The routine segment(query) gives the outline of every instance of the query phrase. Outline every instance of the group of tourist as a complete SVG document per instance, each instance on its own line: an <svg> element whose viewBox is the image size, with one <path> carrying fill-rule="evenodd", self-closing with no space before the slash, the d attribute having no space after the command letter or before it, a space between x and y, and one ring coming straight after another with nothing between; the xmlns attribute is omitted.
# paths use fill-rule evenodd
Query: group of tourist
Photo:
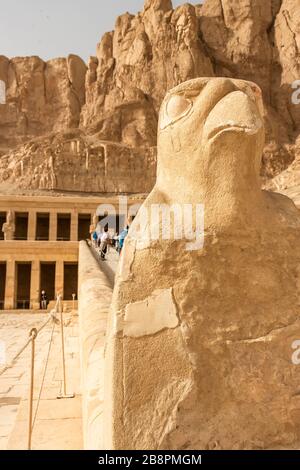
<svg viewBox="0 0 300 470"><path fill-rule="evenodd" d="M97 228L92 234L92 242L95 248L99 248L99 252L101 260L105 260L106 253L109 245L114 247L119 254L121 254L125 239L128 233L129 225L126 225L120 233L116 232L113 237L109 231L108 225L106 225L102 231L101 227ZM45 290L42 290L40 297L40 309L46 310L48 306L49 302L47 295Z"/></svg>
<svg viewBox="0 0 300 470"><path fill-rule="evenodd" d="M125 239L128 233L129 225L127 225L120 233L116 232L113 236L109 231L108 224L102 229L96 229L92 234L92 240L94 247L99 247L100 258L104 261L107 252L108 246L113 246L120 255L121 253Z"/></svg>

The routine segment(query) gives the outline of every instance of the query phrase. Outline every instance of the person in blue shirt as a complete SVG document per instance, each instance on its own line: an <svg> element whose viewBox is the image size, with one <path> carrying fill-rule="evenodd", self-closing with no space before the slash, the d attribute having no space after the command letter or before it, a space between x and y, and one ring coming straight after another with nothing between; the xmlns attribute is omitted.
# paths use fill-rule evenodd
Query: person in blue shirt
<svg viewBox="0 0 300 470"><path fill-rule="evenodd" d="M129 228L128 224L124 229L119 235L118 237L119 243L119 253L121 253L124 243L126 237L128 233Z"/></svg>
<svg viewBox="0 0 300 470"><path fill-rule="evenodd" d="M92 235L93 240L94 244L94 246L97 246L97 242L98 236L96 231L94 231Z"/></svg>

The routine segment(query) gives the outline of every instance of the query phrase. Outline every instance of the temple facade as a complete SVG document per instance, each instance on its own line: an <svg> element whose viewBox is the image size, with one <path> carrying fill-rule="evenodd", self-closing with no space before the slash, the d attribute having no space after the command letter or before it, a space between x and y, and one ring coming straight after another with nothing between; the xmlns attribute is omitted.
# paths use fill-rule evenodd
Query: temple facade
<svg viewBox="0 0 300 470"><path fill-rule="evenodd" d="M127 198L128 205L120 206L118 197L96 197L32 196L0 196L0 309L4 310L19 309L29 309L38 310L40 306L40 292L45 289L50 304L55 300L57 293L61 294L65 303L77 301L78 267L78 248L80 240L89 239L97 223L104 216L96 215L98 207L111 219L110 229L115 232L123 228L129 210L142 202L142 198L136 196Z"/></svg>

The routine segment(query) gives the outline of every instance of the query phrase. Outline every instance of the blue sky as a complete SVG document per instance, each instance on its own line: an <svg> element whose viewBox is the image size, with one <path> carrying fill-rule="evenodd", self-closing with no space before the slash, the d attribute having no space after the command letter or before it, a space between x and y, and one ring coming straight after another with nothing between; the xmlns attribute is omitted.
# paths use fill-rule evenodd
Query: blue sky
<svg viewBox="0 0 300 470"><path fill-rule="evenodd" d="M134 13L143 9L144 0L0 0L0 54L8 57L32 55L37 55L45 60L56 57L65 56L70 53L78 54L86 61L90 55L95 55L96 46L104 32L112 30L117 16L127 11ZM173 0L174 7L187 2L184 0ZM189 0L190 4L199 4L202 0Z"/></svg>

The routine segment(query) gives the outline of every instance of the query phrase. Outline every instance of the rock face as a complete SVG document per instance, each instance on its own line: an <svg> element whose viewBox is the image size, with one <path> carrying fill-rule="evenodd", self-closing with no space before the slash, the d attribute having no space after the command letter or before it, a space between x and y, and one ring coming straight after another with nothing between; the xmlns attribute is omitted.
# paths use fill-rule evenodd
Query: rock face
<svg viewBox="0 0 300 470"><path fill-rule="evenodd" d="M39 57L17 58L9 60L1 55L0 60L0 79L6 83L6 98L7 104L0 107L0 148L2 152L37 137L43 136L53 131L57 132L72 127L78 127L82 105L85 101L85 85L86 65L79 57L71 55L66 59L54 59L45 63Z"/></svg>
<svg viewBox="0 0 300 470"><path fill-rule="evenodd" d="M205 75L209 76L213 74L213 68L210 59L206 54L198 32L198 21L194 7L187 5L173 11L171 1L146 1L143 13L133 16L127 13L117 19L115 31L104 36L97 49L97 57L90 62L87 77L87 101L82 113L82 125L87 126L95 126L101 137L120 141L132 145L139 145L143 142L154 146L156 142L157 113L164 95L167 90L193 76ZM114 109L113 117L109 117ZM106 124L112 119L110 126Z"/></svg>
<svg viewBox="0 0 300 470"><path fill-rule="evenodd" d="M7 89L7 105L0 105L0 155L5 155L11 151L11 162L15 157L15 148L28 142L33 146L35 137L46 138L43 146L47 145L48 133L55 132L62 136L71 128L79 128L82 134L94 141L109 141L133 150L132 155L144 153L147 161L147 150L156 145L158 109L167 90L191 78L219 76L239 78L255 81L263 91L265 125L267 137L263 155L262 175L267 178L277 175L289 165L295 157L300 158L297 142L300 126L300 105L292 104L292 83L300 77L300 12L297 0L244 0L237 2L230 0L206 0L203 6L183 5L173 10L171 0L147 0L141 13L134 15L127 13L117 19L114 32L106 33L97 48L96 57L91 57L87 68L79 57L71 55L66 59L57 59L45 62L36 57L8 59L0 56L0 80L5 81ZM74 179L83 182L80 161L71 164L79 167ZM90 183L83 183L77 188L85 192ZM31 185L31 180L26 181L22 178L22 187ZM155 183L152 177L145 191ZM135 180L139 176L131 172L130 177ZM4 180L0 170L0 183ZM98 190L105 184L101 180ZM18 148L17 153L21 153L25 150ZM146 160L145 169L146 174L148 165ZM59 189L66 189L63 184Z"/></svg>
<svg viewBox="0 0 300 470"><path fill-rule="evenodd" d="M300 448L299 415L300 409L298 370L292 362L292 343L299 338L300 262L300 215L292 201L285 196L261 190L259 176L264 138L264 112L260 90L254 83L223 78L201 79L184 82L168 93L161 107L158 136L158 171L156 184L131 226L125 243L114 291L106 350L104 449L257 449ZM171 221L169 239L163 226L153 215L153 207L172 208L175 214ZM180 229L183 225L182 215L187 207L192 207L193 215L182 233ZM204 223L199 225L196 208L199 203L204 204ZM204 235L204 243L190 245L193 232L196 240L201 230Z"/></svg>
<svg viewBox="0 0 300 470"><path fill-rule="evenodd" d="M20 189L77 191L95 193L141 193L151 191L156 171L156 148L133 148L113 142L92 139L88 139L85 134L76 129L63 133L53 133L41 139L36 139L27 143L8 155L4 155L0 160L0 172L3 186L11 187L16 181Z"/></svg>

